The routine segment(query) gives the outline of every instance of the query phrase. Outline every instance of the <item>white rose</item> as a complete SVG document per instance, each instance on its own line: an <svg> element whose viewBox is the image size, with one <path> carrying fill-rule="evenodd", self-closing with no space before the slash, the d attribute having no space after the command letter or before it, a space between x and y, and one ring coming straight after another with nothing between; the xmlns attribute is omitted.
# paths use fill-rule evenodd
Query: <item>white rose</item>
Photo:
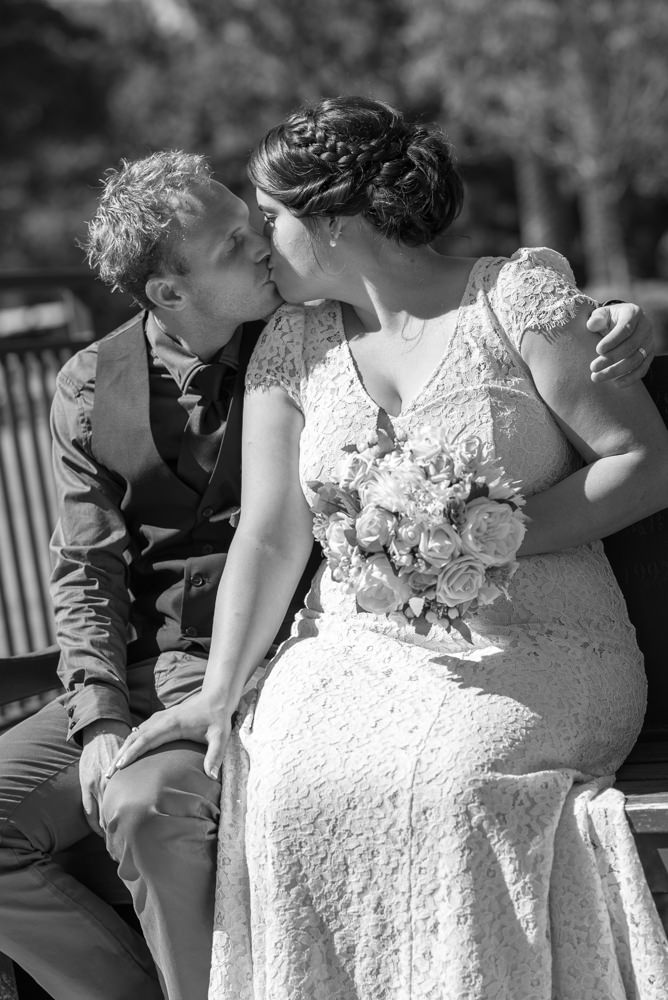
<svg viewBox="0 0 668 1000"><path fill-rule="evenodd" d="M413 518L409 517L403 517L399 522L396 529L396 539L398 544L408 549L418 546L421 537L422 529L420 523Z"/></svg>
<svg viewBox="0 0 668 1000"><path fill-rule="evenodd" d="M444 566L461 552L461 542L457 533L451 525L444 524L437 526L425 528L422 533L418 547L419 551L426 563L438 567Z"/></svg>
<svg viewBox="0 0 668 1000"><path fill-rule="evenodd" d="M494 502L484 498L480 498L467 504L466 520L461 529L462 546L464 551L474 556L487 566L501 565L513 559L522 541L526 530L523 515L508 504Z"/></svg>
<svg viewBox="0 0 668 1000"><path fill-rule="evenodd" d="M381 553L371 557L366 561L356 581L356 596L358 604L363 610L378 614L385 614L401 609L412 595L408 584L395 574L387 557Z"/></svg>
<svg viewBox="0 0 668 1000"><path fill-rule="evenodd" d="M438 602L449 607L453 607L466 602L474 600L485 583L485 566L477 559L469 555L463 555L458 557L443 569L439 575L436 587L436 598Z"/></svg>
<svg viewBox="0 0 668 1000"><path fill-rule="evenodd" d="M414 565L418 546L422 531L422 525L412 518L403 517L395 527L394 537L388 548L391 560L395 567L400 567L403 573Z"/></svg>
<svg viewBox="0 0 668 1000"><path fill-rule="evenodd" d="M394 515L381 508L369 506L362 510L355 523L355 530L357 541L361 548L370 552L379 552L392 541L396 520Z"/></svg>
<svg viewBox="0 0 668 1000"><path fill-rule="evenodd" d="M344 559L351 559L354 552L354 528L352 519L343 513L337 513L331 516L325 530L326 547L328 555L338 562Z"/></svg>
<svg viewBox="0 0 668 1000"><path fill-rule="evenodd" d="M435 597L436 595L437 573L414 570L407 574L406 578L410 586L413 593L424 596Z"/></svg>
<svg viewBox="0 0 668 1000"><path fill-rule="evenodd" d="M354 453L347 455L341 460L336 469L337 479L341 487L350 490L358 490L360 485L365 479L373 465L375 460L372 452L368 450L362 453Z"/></svg>

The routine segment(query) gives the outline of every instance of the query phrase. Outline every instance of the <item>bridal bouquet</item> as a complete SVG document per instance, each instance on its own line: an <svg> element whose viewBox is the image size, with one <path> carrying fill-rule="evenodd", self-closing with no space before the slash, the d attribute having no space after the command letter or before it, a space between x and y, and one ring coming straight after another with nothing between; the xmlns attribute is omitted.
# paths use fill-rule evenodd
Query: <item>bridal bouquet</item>
<svg viewBox="0 0 668 1000"><path fill-rule="evenodd" d="M358 609L377 614L399 614L424 635L438 619L448 632L454 627L471 642L465 615L503 595L518 565L515 556L525 533L524 500L486 446L477 437L452 442L440 427L424 427L419 434L400 439L379 428L377 439L363 447L349 446L337 472L337 482L309 482L313 492L314 534L322 546L334 579L345 584L349 593L355 593Z"/></svg>

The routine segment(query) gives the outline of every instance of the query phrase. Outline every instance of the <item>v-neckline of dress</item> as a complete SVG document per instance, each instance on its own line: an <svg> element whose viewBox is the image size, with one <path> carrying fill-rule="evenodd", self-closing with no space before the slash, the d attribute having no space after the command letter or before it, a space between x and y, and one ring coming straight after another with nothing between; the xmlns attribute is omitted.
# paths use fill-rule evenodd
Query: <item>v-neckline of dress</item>
<svg viewBox="0 0 668 1000"><path fill-rule="evenodd" d="M447 344L437 363L419 389L407 404L403 403L398 414L390 414L371 396L366 387L350 347L349 341L346 335L343 312L343 304L340 300L336 304L338 316L338 330L340 339L347 361L348 366L353 375L355 383L368 402L376 409L383 412L392 420L404 418L417 404L425 394L438 376L444 364L448 348ZM464 308L468 303L474 275L477 270L482 258L478 258L474 262L469 272L459 304L456 311L456 315L450 339L454 338L458 333Z"/></svg>

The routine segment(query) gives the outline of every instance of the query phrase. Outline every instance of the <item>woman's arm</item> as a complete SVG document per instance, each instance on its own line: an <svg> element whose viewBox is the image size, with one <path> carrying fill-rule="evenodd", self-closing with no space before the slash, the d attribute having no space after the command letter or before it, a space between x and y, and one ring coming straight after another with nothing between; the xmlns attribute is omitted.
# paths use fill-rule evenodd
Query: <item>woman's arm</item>
<svg viewBox="0 0 668 1000"><path fill-rule="evenodd" d="M246 394L243 424L241 518L231 545L216 600L211 647L202 690L180 704L154 714L128 737L109 773L126 766L151 749L175 739L189 739L209 744L203 767L211 777L217 777L230 730L231 717L238 704L246 681L265 655L280 626L310 554L313 545L312 516L301 489L299 477L299 441L303 423L302 414L283 389L273 386Z"/></svg>
<svg viewBox="0 0 668 1000"><path fill-rule="evenodd" d="M268 649L280 626L310 554L313 542L312 515L301 489L299 474L299 441L303 423L302 415L283 390L274 386L247 395L244 412L241 515L217 595L211 645L204 689L209 697L236 707L246 681Z"/></svg>
<svg viewBox="0 0 668 1000"><path fill-rule="evenodd" d="M595 343L581 335L586 313L584 306L571 322L546 334L526 333L522 340L521 353L530 369L537 389L563 431L588 464L551 488L528 499L525 511L531 521L519 555L555 551L601 538L668 505L668 433L658 412L641 382L630 386L621 394L613 382L591 383L588 368L595 355Z"/></svg>

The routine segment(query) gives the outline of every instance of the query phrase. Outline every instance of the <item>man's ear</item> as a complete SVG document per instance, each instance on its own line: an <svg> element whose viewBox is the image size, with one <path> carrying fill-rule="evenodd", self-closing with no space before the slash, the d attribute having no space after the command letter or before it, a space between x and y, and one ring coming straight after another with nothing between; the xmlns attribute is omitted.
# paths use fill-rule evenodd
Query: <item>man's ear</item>
<svg viewBox="0 0 668 1000"><path fill-rule="evenodd" d="M146 296L153 305L160 308L175 311L183 309L186 303L186 298L179 285L172 276L152 276L146 283L145 288Z"/></svg>

